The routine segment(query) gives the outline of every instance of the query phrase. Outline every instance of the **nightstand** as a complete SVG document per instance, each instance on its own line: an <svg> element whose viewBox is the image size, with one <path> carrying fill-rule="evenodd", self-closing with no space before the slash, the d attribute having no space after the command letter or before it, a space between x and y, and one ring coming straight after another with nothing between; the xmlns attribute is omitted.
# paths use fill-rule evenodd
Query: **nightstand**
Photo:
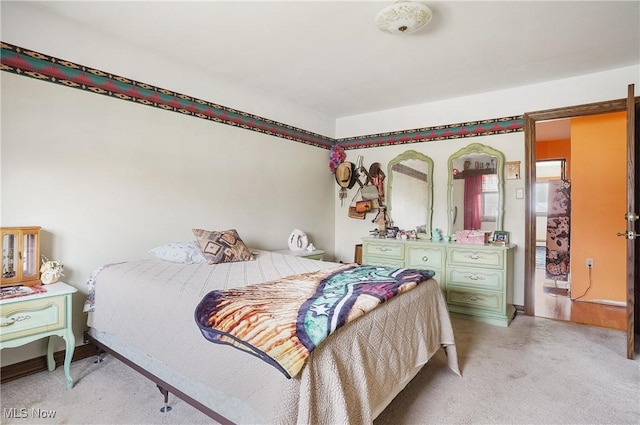
<svg viewBox="0 0 640 425"><path fill-rule="evenodd" d="M62 337L66 343L66 350L64 364L64 370L67 388L72 388L74 382L70 375L70 365L75 346L75 339L72 329L72 295L77 289L63 282L58 282L50 285L45 285L46 292L0 300L0 349L18 347L42 338L49 338L47 350L47 365L50 372L56 368L53 357L54 343L52 336Z"/></svg>
<svg viewBox="0 0 640 425"><path fill-rule="evenodd" d="M277 253L302 257L310 259L319 260L323 261L324 255L324 251L317 249L313 251L301 250L294 251L285 249L283 250L274 251Z"/></svg>

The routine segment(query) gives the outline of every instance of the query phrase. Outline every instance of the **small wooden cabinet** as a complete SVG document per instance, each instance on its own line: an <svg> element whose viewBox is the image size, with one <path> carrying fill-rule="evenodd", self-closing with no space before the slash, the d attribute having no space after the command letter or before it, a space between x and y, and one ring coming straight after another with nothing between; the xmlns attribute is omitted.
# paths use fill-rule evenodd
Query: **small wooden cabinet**
<svg viewBox="0 0 640 425"><path fill-rule="evenodd" d="M72 294L78 291L73 287L61 281L53 284L45 286L46 292L33 294L0 300L0 349L18 347L42 338L48 338L47 359L48 370L52 372L55 368L55 362L53 357L54 343L53 336L58 336L64 338L66 345L64 368L67 388L73 388L73 380L70 375L70 366L75 346L75 339L72 329Z"/></svg>
<svg viewBox="0 0 640 425"><path fill-rule="evenodd" d="M29 227L1 227L2 264L2 273L0 281L0 287L18 285L31 286L40 284L40 227L36 226Z"/></svg>
<svg viewBox="0 0 640 425"><path fill-rule="evenodd" d="M441 288L445 293L450 312L466 315L466 317L500 326L508 326L515 315L515 307L510 303L513 287L513 253L516 245L477 245L452 242L432 242L428 240L417 240L413 241L389 239L363 238L363 264L368 264L433 270Z"/></svg>

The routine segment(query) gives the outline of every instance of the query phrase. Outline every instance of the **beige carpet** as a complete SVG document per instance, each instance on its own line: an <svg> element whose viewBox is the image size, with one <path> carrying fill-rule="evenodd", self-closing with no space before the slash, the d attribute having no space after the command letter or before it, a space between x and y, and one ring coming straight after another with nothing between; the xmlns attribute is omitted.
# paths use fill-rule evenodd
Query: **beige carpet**
<svg viewBox="0 0 640 425"><path fill-rule="evenodd" d="M439 353L375 421L376 425L395 424L640 424L640 357L633 361L625 359L625 332L590 327L519 315L508 329L454 318L454 325L463 377L456 376L447 368L443 353ZM153 383L112 357L107 356L102 364L96 366L91 358L73 363L70 370L77 383L73 390L65 390L62 370L39 373L1 386L2 424L195 424L214 423L210 419L175 397L170 395L171 412L161 414L162 396ZM38 411L45 415L54 412L55 418L35 417Z"/></svg>

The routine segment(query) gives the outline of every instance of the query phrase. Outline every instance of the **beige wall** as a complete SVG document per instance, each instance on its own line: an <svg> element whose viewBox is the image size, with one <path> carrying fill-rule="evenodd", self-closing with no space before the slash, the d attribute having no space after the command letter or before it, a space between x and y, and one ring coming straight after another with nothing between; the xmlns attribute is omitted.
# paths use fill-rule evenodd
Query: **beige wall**
<svg viewBox="0 0 640 425"><path fill-rule="evenodd" d="M65 264L65 280L80 290L74 297L74 329L79 344L86 321L82 306L86 292L85 281L91 271L106 263L146 257L149 249L166 242L192 240L192 227L216 230L235 228L250 247L269 249L286 248L288 236L294 228L302 228L317 247L326 250L331 259L334 243L333 191L335 184L328 167L328 151L279 138L73 89L7 73L1 73L2 122L1 135L1 226L38 225L43 226L42 253L49 258L60 260ZM2 351L2 366L43 354L44 342L39 341L26 348L7 349Z"/></svg>

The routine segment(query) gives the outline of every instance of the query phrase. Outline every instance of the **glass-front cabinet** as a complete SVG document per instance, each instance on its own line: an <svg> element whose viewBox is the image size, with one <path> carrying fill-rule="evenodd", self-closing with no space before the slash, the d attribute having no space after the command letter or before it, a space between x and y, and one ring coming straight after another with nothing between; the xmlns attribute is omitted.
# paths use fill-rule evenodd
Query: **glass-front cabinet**
<svg viewBox="0 0 640 425"><path fill-rule="evenodd" d="M0 282L0 287L16 285L20 285L31 286L40 284L40 227L36 226L29 227L5 227L1 228L2 246L2 274Z"/></svg>

